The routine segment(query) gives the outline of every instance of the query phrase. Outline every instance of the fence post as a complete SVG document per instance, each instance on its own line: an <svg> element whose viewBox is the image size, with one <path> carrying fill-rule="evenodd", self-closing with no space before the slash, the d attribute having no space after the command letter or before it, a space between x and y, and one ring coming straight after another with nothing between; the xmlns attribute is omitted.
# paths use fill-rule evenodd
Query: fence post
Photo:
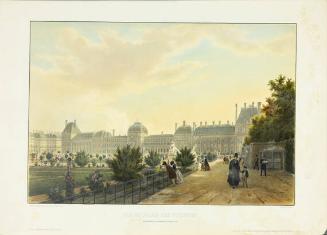
<svg viewBox="0 0 327 235"><path fill-rule="evenodd" d="M153 192L154 195L155 189L154 191L155 186L154 188L155 184L155 182L154 184L155 180L154 182L155 176L154 174L152 178L153 180L152 184Z"/></svg>
<svg viewBox="0 0 327 235"><path fill-rule="evenodd" d="M126 183L124 181L124 205L126 201Z"/></svg>
<svg viewBox="0 0 327 235"><path fill-rule="evenodd" d="M139 181L139 201L141 201L141 193L142 181L142 177Z"/></svg>
<svg viewBox="0 0 327 235"><path fill-rule="evenodd" d="M148 184L148 176L146 176L146 196L148 196L148 187L149 189Z"/></svg>
<svg viewBox="0 0 327 235"><path fill-rule="evenodd" d="M83 193L82 198L82 204L84 204L85 195Z"/></svg>
<svg viewBox="0 0 327 235"><path fill-rule="evenodd" d="M96 194L94 190L93 193L93 201L95 205L95 196Z"/></svg>
<svg viewBox="0 0 327 235"><path fill-rule="evenodd" d="M117 184L115 184L114 191L114 200L116 205L116 200L117 196L116 198L116 192Z"/></svg>
<svg viewBox="0 0 327 235"><path fill-rule="evenodd" d="M134 185L133 187L134 183L132 181L132 205L134 201L133 202L134 194Z"/></svg>
<svg viewBox="0 0 327 235"><path fill-rule="evenodd" d="M104 202L106 205L107 201L107 189L105 189L105 190L104 194L105 192L104 199L105 197Z"/></svg>

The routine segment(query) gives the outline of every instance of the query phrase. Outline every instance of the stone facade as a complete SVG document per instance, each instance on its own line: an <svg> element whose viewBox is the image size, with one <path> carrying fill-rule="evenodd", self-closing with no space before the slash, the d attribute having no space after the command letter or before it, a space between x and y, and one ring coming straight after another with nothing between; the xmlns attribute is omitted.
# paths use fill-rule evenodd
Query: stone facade
<svg viewBox="0 0 327 235"><path fill-rule="evenodd" d="M61 148L62 141L61 134L59 133L45 133L41 131L34 131L29 134L29 153L32 154L38 154L46 152L56 152L61 151L62 147Z"/></svg>
<svg viewBox="0 0 327 235"><path fill-rule="evenodd" d="M61 152L74 152L85 151L91 154L98 154L113 155L117 149L127 145L140 147L142 152L154 151L164 156L167 155L170 147L173 143L179 149L186 147L194 149L199 154L205 153L228 154L232 154L235 152L241 152L244 139L248 132L252 117L260 112L260 102L255 108L254 103L248 107L244 106L238 115L236 104L235 121L235 125L229 122L222 124L220 120L218 123L213 122L209 124L206 122L200 122L198 126L194 121L191 125L183 121L182 125L175 124L175 132L171 134L148 135L148 130L142 123L136 122L128 128L127 135L121 136L115 136L114 129L110 132L105 131L91 132L84 133L80 131L75 121L71 122L65 122L65 127L61 134ZM37 143L33 134L30 138L32 144L29 150L36 150ZM55 148L47 148L50 152Z"/></svg>

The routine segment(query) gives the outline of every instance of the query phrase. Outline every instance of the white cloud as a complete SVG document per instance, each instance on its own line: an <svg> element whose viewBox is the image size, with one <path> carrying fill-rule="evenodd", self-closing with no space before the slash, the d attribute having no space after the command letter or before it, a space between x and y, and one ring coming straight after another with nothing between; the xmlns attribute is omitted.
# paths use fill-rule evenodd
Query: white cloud
<svg viewBox="0 0 327 235"><path fill-rule="evenodd" d="M294 34L288 34L260 42L247 39L245 32L236 25L215 25L174 24L162 28L158 27L144 28L141 36L134 40L128 40L115 30L96 28L100 42L92 41L73 27L56 28L57 36L53 38L55 50L50 52L37 50L32 52L31 81L31 120L32 126L52 126L56 121L57 129L66 118L83 117L85 123L99 122L85 127L87 129L103 126L109 127L127 127L130 121L124 112L117 110L113 104L121 96L134 93L140 94L148 89L155 87L172 85L185 82L190 79L195 79L193 73L208 66L206 61L192 62L186 60L176 64L167 63L170 58L181 53L187 49L195 46L204 38L210 40L218 47L225 48L232 51L239 56L245 55L249 56L264 53L282 54L289 55L294 49ZM43 61L50 65L48 69L38 65L38 61ZM43 42L36 40L32 42L34 48Z"/></svg>

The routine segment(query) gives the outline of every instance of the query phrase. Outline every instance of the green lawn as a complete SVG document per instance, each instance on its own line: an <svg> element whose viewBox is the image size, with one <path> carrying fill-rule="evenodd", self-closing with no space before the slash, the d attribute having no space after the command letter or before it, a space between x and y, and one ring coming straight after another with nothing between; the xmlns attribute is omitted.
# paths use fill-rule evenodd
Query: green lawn
<svg viewBox="0 0 327 235"><path fill-rule="evenodd" d="M64 178L66 170L66 167L29 167L29 196L41 194L47 194L50 188L57 185L62 189L66 188L65 187L65 183ZM103 174L105 180L109 180L112 175L112 170L107 168L73 168L72 173L73 171L73 177L76 187L87 185L86 179L85 179L88 175L96 170L100 170L100 173Z"/></svg>

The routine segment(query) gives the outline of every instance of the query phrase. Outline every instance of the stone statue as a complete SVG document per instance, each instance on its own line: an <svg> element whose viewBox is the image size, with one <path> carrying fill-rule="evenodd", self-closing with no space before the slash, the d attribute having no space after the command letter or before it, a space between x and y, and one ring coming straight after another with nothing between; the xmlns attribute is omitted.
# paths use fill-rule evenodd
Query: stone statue
<svg viewBox="0 0 327 235"><path fill-rule="evenodd" d="M167 158L171 160L176 158L177 153L180 153L179 149L176 147L174 142L172 141L168 151Z"/></svg>

